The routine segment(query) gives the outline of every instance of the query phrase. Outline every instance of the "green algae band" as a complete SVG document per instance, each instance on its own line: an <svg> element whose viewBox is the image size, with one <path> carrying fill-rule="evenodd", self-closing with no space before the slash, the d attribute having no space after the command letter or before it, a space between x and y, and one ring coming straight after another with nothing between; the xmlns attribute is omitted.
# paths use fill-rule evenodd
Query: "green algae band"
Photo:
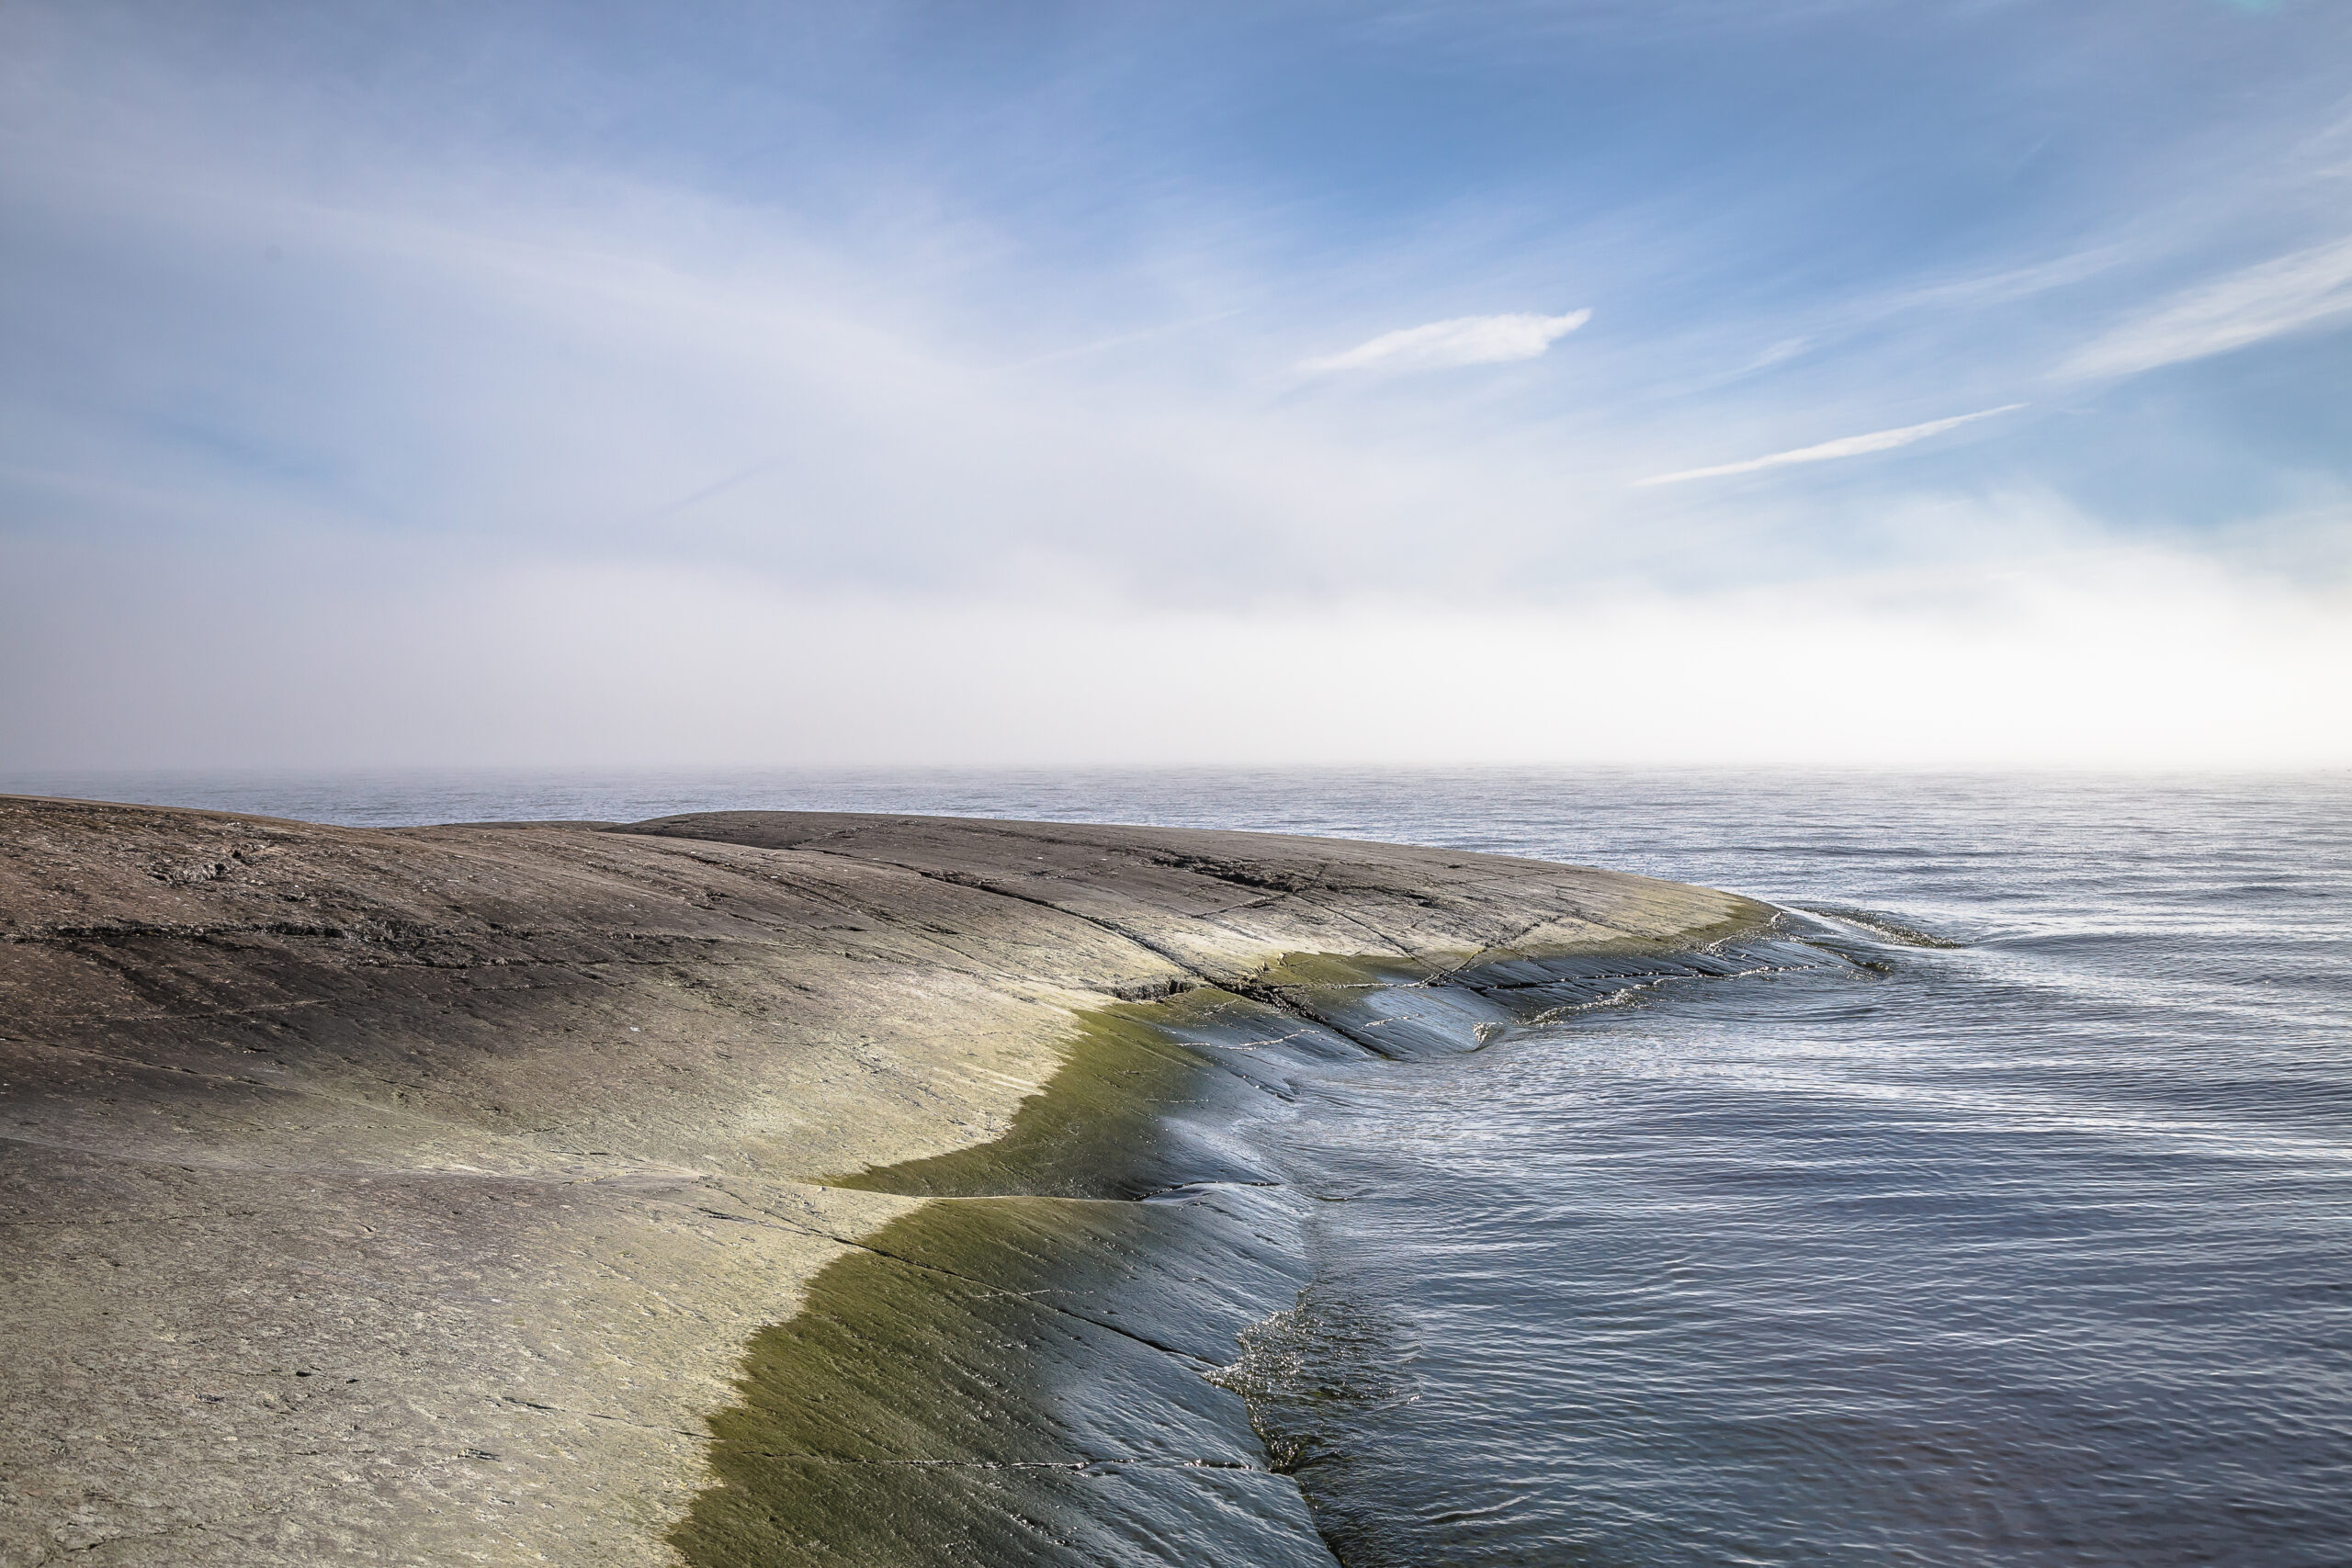
<svg viewBox="0 0 2352 1568"><path fill-rule="evenodd" d="M892 1222L819 1274L799 1314L758 1334L744 1358L740 1403L711 1421L715 1479L673 1540L697 1568L795 1563L1330 1563L1295 1482L1268 1469L1244 1399L1208 1378L1234 1359L1247 1325L1294 1301L1305 1277L1296 1229L1278 1201L1233 1179L1235 1165L1186 1134L1186 1125L1265 1089L1218 1061L1218 1048L1253 1052L1283 1031L1280 1014L1220 992L1082 1014L1063 1066L994 1144L840 1179L842 1184L936 1200Z"/></svg>
<svg viewBox="0 0 2352 1568"><path fill-rule="evenodd" d="M1267 1471L1242 1399L1205 1380L1214 1351L1229 1359L1245 1324L1296 1293L1294 1244L1245 1194L1213 1193L1179 1204L1023 1197L939 1201L896 1221L819 1274L800 1314L757 1335L745 1359L739 1404L712 1420L714 1484L701 1494L673 1540L690 1562L708 1568L779 1563L1329 1563L1295 1483Z"/></svg>
<svg viewBox="0 0 2352 1568"><path fill-rule="evenodd" d="M1168 1121L1174 1112L1201 1111L1204 1099L1249 1093L1221 1070L1216 1047L1233 1048L1283 1033L1283 1015L1222 991L1203 987L1163 1002L1113 1007L1080 1014L1063 1063L1042 1091L1023 1102L1003 1137L943 1156L831 1178L834 1185L915 1196L971 1197L1012 1193L1130 1200L1200 1183L1260 1180L1260 1173L1230 1154L1210 1148Z"/></svg>

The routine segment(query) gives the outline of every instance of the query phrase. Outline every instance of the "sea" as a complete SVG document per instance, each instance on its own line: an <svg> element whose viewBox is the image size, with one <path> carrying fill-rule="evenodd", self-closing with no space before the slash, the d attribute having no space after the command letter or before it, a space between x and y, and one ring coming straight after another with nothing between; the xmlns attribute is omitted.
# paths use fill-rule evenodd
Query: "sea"
<svg viewBox="0 0 2352 1568"><path fill-rule="evenodd" d="M1454 1565L1989 1564L2314 1568L2352 1563L2352 773L2261 777L1201 770L658 774L32 775L0 782L19 791L206 807L357 825L500 819L624 819L716 808L828 808L1269 829L1538 856L1727 887L1781 907L1803 960L1634 985L1450 1054L1325 1064L1242 1129L1295 1197L1311 1266L1296 1302L1240 1336L1271 1461L1298 1477L1323 1540L1346 1568Z"/></svg>

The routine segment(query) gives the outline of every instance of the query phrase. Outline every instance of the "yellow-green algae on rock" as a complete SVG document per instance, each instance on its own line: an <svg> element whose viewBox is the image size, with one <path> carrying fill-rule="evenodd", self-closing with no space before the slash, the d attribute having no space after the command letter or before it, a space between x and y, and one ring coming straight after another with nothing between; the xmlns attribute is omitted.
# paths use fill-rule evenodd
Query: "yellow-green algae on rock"
<svg viewBox="0 0 2352 1568"><path fill-rule="evenodd" d="M1242 1400L1203 1376L1231 1359L1246 1325L1294 1299L1304 1273L1286 1214L1230 1179L1247 1175L1174 1138L1164 1119L1258 1091L1169 1032L1175 1020L1247 1051L1288 1032L1282 1016L1227 995L1195 991L1159 1004L1118 1005L1080 1015L1063 1066L993 1144L847 1177L860 1187L941 1199L891 1222L818 1275L797 1315L754 1337L739 1379L740 1403L712 1418L714 1479L673 1539L695 1568L784 1563L1250 1562L1327 1565L1329 1561L1293 1482L1267 1470ZM1183 1202L1135 1201L1190 1187Z"/></svg>
<svg viewBox="0 0 2352 1568"><path fill-rule="evenodd" d="M1099 1237L1185 1207L1074 1198L967 1201L844 1188L834 1176L910 1170L1006 1135L1087 1028L1134 998L1259 994L1290 954L1330 953L1429 970L1677 939L1763 915L1735 896L1544 863L1276 836L816 814L720 814L615 829L587 823L359 830L207 813L9 797L0 816L0 1294L14 1337L0 1372L12 1418L0 1438L0 1561L248 1565L330 1562L675 1562L728 1450L710 1435L751 1374L796 1386L775 1325L859 1334L859 1303L900 1301L901 1283L830 1283L836 1262L986 1246L991 1257L1105 1256ZM1188 1486L1210 1435L1243 1441L1211 1403L1135 1487ZM1093 1296L1099 1332L1130 1346L1155 1274L1142 1266ZM1117 1215L1093 1227L1019 1219L1023 1201ZM1156 1069L1139 1057L1089 1090L1105 1104ZM990 1283L969 1302L976 1334L1011 1307ZM1239 1187L1198 1199L1262 1228ZM1115 1355L1071 1352L1031 1388ZM1079 1496L1112 1472L1077 1467L1055 1480ZM1259 1506L1250 1471L1232 1470L1236 1510ZM997 1497L972 1472L963 1482L978 1519ZM1046 1155L1069 1140L1042 1126L1020 1133ZM808 1464L768 1443L763 1462Z"/></svg>
<svg viewBox="0 0 2352 1568"><path fill-rule="evenodd" d="M1159 1126L1170 1109L1192 1103L1210 1061L1169 1032L1178 1022L1214 1022L1240 999L1204 987L1161 1003L1122 1004L1079 1014L1067 1043L1065 1059L1043 1090L1024 1102L1000 1138L951 1153L833 1177L834 1186L922 1197L972 1197L1008 1193L1099 1199L1132 1198L1233 1173L1215 1163L1187 1159Z"/></svg>

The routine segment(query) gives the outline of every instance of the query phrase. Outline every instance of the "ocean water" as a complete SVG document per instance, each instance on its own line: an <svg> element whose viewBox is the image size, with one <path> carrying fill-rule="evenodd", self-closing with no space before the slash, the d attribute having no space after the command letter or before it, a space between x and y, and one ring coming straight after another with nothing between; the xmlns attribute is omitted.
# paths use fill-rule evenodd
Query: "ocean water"
<svg viewBox="0 0 2352 1568"><path fill-rule="evenodd" d="M1306 1235L1307 1286L1243 1337L1257 1426L1273 1461L1296 1476L1344 1564L2352 1564L2352 777L2173 779L1204 772L536 779L526 775L17 779L9 786L371 823L495 818L626 818L726 807L814 807L1279 829L1541 855L1724 886L1781 905L1818 960L1667 982L1428 1060L1327 1063L1238 1129L1278 1171Z"/></svg>

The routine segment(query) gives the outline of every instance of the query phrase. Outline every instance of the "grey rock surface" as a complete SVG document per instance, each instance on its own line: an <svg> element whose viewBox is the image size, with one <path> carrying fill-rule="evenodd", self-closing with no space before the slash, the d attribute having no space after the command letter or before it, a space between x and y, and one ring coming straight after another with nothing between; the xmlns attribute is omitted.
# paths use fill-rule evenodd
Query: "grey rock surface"
<svg viewBox="0 0 2352 1568"><path fill-rule="evenodd" d="M725 813L648 822L353 829L198 812L0 796L0 1288L10 1335L0 1449L0 1564L670 1563L666 1535L706 1478L703 1446L749 1336L791 1314L814 1272L920 1200L838 1189L828 1178L988 1142L1057 1067L1078 1011L1206 982L1261 995L1328 980L1337 959L1409 977L1516 956L1702 942L1759 922L1765 910L1736 896L1611 873L1453 852L1241 833L822 814Z"/></svg>

